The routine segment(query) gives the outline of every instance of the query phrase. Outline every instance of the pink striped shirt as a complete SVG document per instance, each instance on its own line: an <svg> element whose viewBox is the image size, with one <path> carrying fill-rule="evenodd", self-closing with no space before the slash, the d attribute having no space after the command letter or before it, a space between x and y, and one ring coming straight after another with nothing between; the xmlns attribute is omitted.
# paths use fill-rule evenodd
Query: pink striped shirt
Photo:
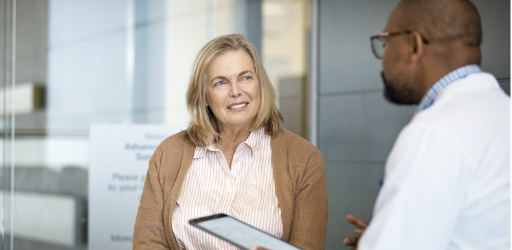
<svg viewBox="0 0 512 250"><path fill-rule="evenodd" d="M203 231L189 225L188 220L220 213L227 214L279 238L281 237L283 229L281 211L275 191L275 185L271 160L270 136L264 133L264 128L259 130L251 133L247 140L239 145L235 152L230 169L222 152L213 145L206 147L196 147L192 164L184 181L172 218L172 228L180 249L239 249L234 246Z"/></svg>

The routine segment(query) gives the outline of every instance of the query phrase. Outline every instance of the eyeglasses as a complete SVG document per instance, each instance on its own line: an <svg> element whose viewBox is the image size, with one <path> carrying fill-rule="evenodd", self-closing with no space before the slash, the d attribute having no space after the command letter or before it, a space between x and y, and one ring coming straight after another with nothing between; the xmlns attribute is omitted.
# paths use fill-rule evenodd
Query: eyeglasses
<svg viewBox="0 0 512 250"><path fill-rule="evenodd" d="M382 32L381 34L373 36L370 37L371 43L372 51L374 55L377 59L381 59L384 53L387 44L385 38L393 36L408 34L412 34L412 31L400 31L398 32ZM423 43L427 44L429 43L426 39L422 37L422 39Z"/></svg>

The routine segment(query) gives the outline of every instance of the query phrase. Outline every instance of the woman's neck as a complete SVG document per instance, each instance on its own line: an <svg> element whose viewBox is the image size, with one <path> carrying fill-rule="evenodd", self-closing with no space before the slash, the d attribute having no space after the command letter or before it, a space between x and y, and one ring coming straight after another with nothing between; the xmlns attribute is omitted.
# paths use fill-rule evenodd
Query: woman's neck
<svg viewBox="0 0 512 250"><path fill-rule="evenodd" d="M237 146L248 138L251 132L248 127L233 128L229 128L221 127L220 130L220 137L217 143L217 147L223 147L232 148L232 147L236 148Z"/></svg>
<svg viewBox="0 0 512 250"><path fill-rule="evenodd" d="M251 132L248 127L231 128L227 128L224 126L220 126L220 137L216 144L217 148L222 151L227 161L229 166L231 166L232 159L235 152L239 144L245 141L249 137Z"/></svg>

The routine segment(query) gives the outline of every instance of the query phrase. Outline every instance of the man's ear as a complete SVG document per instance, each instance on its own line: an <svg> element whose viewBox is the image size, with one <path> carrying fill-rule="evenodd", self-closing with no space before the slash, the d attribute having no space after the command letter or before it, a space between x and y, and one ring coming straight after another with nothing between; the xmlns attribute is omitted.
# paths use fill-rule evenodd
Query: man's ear
<svg viewBox="0 0 512 250"><path fill-rule="evenodd" d="M411 62L415 62L419 60L423 55L424 51L424 45L422 35L417 32L412 32L408 37L409 41L410 55L410 60Z"/></svg>

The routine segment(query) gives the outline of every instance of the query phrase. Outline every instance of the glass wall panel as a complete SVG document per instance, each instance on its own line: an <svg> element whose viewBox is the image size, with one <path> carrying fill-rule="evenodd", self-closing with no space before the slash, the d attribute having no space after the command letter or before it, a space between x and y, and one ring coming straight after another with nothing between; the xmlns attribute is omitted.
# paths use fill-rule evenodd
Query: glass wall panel
<svg viewBox="0 0 512 250"><path fill-rule="evenodd" d="M0 181L3 202L0 208L0 232L3 249L131 249L131 235L112 232L104 237L117 247L91 245L91 229L100 226L108 229L112 225L91 225L90 217L91 205L91 186L102 185L91 174L91 162L95 159L102 159L97 152L115 152L112 148L97 149L91 142L91 132L95 126L109 125L121 128L141 126L154 134L146 133L146 137L163 138L149 125L185 128L189 121L185 97L193 62L198 52L209 40L224 34L239 33L248 37L257 48L278 94L279 106L285 119L285 128L307 138L309 76L308 71L308 56L311 4L309 0L159 0L144 1L132 0L37 0L0 0L2 20L0 42L2 49L2 106L1 113L2 148L0 155L3 162ZM107 134L102 139L107 144L116 138ZM142 156L138 160L143 161L146 170L148 157ZM115 206L107 201L102 207ZM125 231L133 231L133 223Z"/></svg>
<svg viewBox="0 0 512 250"><path fill-rule="evenodd" d="M15 80L15 54L16 38L15 33L16 2L13 0L1 0L0 3L0 37L0 103L0 162L1 162L0 175L0 249L12 249L13 235L13 211L14 205L13 201L14 193L14 173L12 170L14 166L14 117L15 101L13 92Z"/></svg>

